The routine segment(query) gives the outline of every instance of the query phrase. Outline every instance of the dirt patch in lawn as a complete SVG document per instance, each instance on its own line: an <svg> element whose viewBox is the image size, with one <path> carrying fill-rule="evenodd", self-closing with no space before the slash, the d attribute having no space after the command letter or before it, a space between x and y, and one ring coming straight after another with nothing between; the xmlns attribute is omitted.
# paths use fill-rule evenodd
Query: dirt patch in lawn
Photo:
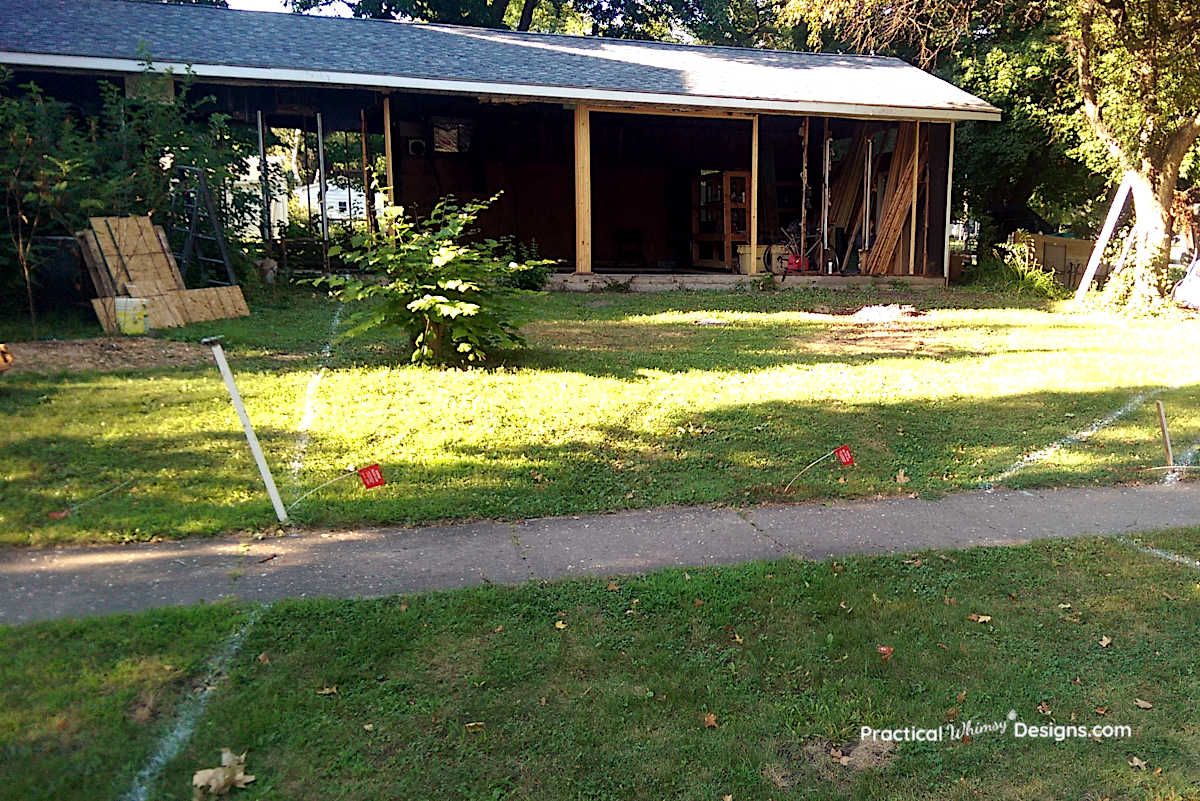
<svg viewBox="0 0 1200 801"><path fill-rule="evenodd" d="M871 740L841 744L837 744L824 740L812 740L797 746L786 746L779 750L779 760L764 766L761 772L764 779L777 789L786 789L811 780L814 775L824 782L845 787L854 774L869 771L881 771L887 768L895 756L895 743Z"/></svg>
<svg viewBox="0 0 1200 801"><path fill-rule="evenodd" d="M211 350L198 344L169 341L144 337L124 337L75 340L9 343L8 347L14 360L10 374L28 373L49 374L53 373L95 371L102 372L198 364L211 360Z"/></svg>

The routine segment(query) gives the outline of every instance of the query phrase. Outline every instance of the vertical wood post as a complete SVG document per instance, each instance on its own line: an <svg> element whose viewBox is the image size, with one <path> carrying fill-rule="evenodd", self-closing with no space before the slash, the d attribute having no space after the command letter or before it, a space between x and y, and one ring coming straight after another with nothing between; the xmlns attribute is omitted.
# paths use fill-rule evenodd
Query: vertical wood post
<svg viewBox="0 0 1200 801"><path fill-rule="evenodd" d="M327 195L327 182L324 139L323 117L321 112L316 112L319 181L319 197L322 239L327 242L329 238L329 229Z"/></svg>
<svg viewBox="0 0 1200 801"><path fill-rule="evenodd" d="M591 148L590 123L590 110L581 104L576 104L574 112L575 180L576 257L576 273L586 274L592 272Z"/></svg>
<svg viewBox="0 0 1200 801"><path fill-rule="evenodd" d="M810 122L809 117L804 117L801 130L802 144L801 193L801 216L799 254L800 260L799 264L801 270L808 268L804 261L806 255L807 233L808 222L807 215L807 205L809 185L808 155Z"/></svg>
<svg viewBox="0 0 1200 801"><path fill-rule="evenodd" d="M759 273L759 261L757 253L758 239L758 212L759 164L760 126L759 117L756 113L752 118L751 143L751 160L750 181L748 202L749 208L748 232L750 249L748 274L753 275Z"/></svg>
<svg viewBox="0 0 1200 801"><path fill-rule="evenodd" d="M826 273L828 258L827 252L830 248L829 235L829 217L831 198L831 187L830 176L832 164L832 156L831 152L832 136L829 126L829 119L825 118L823 122L822 161L823 182L821 212L821 233L820 262L818 272L822 274Z"/></svg>
<svg viewBox="0 0 1200 801"><path fill-rule="evenodd" d="M955 146L956 122L950 122L950 128L948 153L948 167L946 187L946 213L944 223L944 234L943 271L944 279L948 284L950 277L950 230L951 222L953 174L955 155Z"/></svg>
<svg viewBox="0 0 1200 801"><path fill-rule="evenodd" d="M372 169L369 162L368 132L365 113L365 109L360 109L360 115L361 133L360 137L362 176L364 187L364 209L366 217L366 227L368 232L375 232L377 228L377 220L374 207L374 194L372 184Z"/></svg>
<svg viewBox="0 0 1200 801"><path fill-rule="evenodd" d="M1173 452L1163 401L1156 400L1157 409L1165 452L1166 467L1174 467Z"/></svg>
<svg viewBox="0 0 1200 801"><path fill-rule="evenodd" d="M261 225L264 248L264 256L271 257L271 244L273 237L273 230L271 214L271 197L270 182L265 140L265 122L263 113L260 108L257 112L257 139L259 159L262 210L261 211Z"/></svg>
<svg viewBox="0 0 1200 801"><path fill-rule="evenodd" d="M910 219L910 234L908 268L908 275L915 274L917 228L918 195L919 183L919 169L921 150L920 144L921 124L918 120L916 124L916 130L914 136L914 155L912 175L912 185Z"/></svg>
<svg viewBox="0 0 1200 801"><path fill-rule="evenodd" d="M383 95L383 126L385 151L386 193L388 204L393 206L396 202L395 185L394 160L390 95Z"/></svg>

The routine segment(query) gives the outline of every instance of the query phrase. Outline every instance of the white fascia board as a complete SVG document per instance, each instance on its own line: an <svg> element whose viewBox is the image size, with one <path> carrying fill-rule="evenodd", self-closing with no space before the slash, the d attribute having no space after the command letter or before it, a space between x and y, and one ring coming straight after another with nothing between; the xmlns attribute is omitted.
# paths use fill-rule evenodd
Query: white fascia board
<svg viewBox="0 0 1200 801"><path fill-rule="evenodd" d="M989 106L977 109L930 108L810 101L781 101L549 86L328 71L163 62L153 62L154 71L172 71L208 79L345 87L375 90L405 90L522 98L544 101L656 105L676 107L866 118L880 118L942 122L962 120L1000 121L1002 112ZM17 66L108 72L140 73L146 70L146 62L130 59L0 51L0 63Z"/></svg>

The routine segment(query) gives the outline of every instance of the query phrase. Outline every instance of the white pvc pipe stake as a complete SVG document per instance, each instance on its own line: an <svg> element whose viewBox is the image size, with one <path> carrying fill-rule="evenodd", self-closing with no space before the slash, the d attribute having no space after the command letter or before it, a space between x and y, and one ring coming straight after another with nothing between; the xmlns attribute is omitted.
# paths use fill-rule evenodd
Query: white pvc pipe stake
<svg viewBox="0 0 1200 801"><path fill-rule="evenodd" d="M248 416L243 402L226 359L221 344L215 341L205 340L204 344L210 345L219 370L225 383L235 409L242 424L246 437L278 519L280 523L287 523L289 518Z"/></svg>

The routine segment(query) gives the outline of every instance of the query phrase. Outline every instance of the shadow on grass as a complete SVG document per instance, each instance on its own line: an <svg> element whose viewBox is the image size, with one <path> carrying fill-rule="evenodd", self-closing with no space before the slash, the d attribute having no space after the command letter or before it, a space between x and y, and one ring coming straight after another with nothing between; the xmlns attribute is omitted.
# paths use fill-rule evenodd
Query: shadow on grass
<svg viewBox="0 0 1200 801"><path fill-rule="evenodd" d="M529 441L514 445L452 445L437 464L379 457L389 485L367 496L347 483L322 491L296 511L306 523L416 524L449 519L512 519L679 504L785 502L917 493L930 496L976 488L1029 453L1059 439L1124 405L1140 386L1093 393L1032 393L987 400L970 399L925 404L913 402L825 407L774 401L741 404L673 416L658 431L599 423L571 439L553 442ZM1020 486L1078 485L1143 480L1146 475L1134 465L1116 472L1106 465L1050 465L1032 468L1020 477ZM857 464L844 469L831 458L806 473L788 493L783 489L802 467L841 444L851 445Z"/></svg>

